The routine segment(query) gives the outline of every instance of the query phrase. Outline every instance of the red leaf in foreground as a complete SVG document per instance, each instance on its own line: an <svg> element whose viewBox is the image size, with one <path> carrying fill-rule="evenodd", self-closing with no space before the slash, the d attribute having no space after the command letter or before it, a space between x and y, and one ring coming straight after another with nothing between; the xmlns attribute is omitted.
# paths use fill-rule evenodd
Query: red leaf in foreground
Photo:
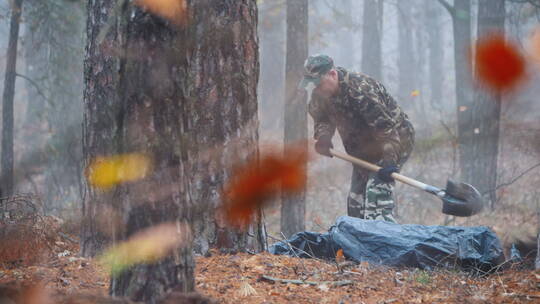
<svg viewBox="0 0 540 304"><path fill-rule="evenodd" d="M256 218L258 209L280 193L280 186L282 194L294 194L304 189L306 184L306 179L305 168L307 160L307 155L299 150L293 150L288 152L286 157L270 154L261 157L260 161L253 160L241 168L237 169L230 183L225 186L225 190L224 209L227 222L232 225L239 228L244 228Z"/></svg>
<svg viewBox="0 0 540 304"><path fill-rule="evenodd" d="M525 77L525 60L523 56L514 45L505 40L504 36L500 34L495 34L479 40L476 46L475 64L476 72L476 76L478 80L492 89L498 92L506 91L515 88Z"/></svg>

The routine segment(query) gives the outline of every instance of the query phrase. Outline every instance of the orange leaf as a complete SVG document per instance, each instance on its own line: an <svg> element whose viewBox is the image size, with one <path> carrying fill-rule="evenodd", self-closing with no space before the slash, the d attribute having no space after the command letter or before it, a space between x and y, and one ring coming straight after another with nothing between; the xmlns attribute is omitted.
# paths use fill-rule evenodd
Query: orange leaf
<svg viewBox="0 0 540 304"><path fill-rule="evenodd" d="M336 257L335 258L337 263L341 263L345 261L345 257L344 256L343 251L342 249L338 249L336 253Z"/></svg>
<svg viewBox="0 0 540 304"><path fill-rule="evenodd" d="M165 18L171 22L178 25L185 24L187 17L187 5L185 0L137 0L133 3L142 7L155 14Z"/></svg>
<svg viewBox="0 0 540 304"><path fill-rule="evenodd" d="M500 34L494 34L479 40L476 46L475 65L476 71L475 75L479 81L495 91L500 92L506 91L515 88L525 77L525 61L523 56L513 44L505 40L504 35Z"/></svg>
<svg viewBox="0 0 540 304"><path fill-rule="evenodd" d="M237 169L231 180L231 182L225 186L224 197L224 206L225 216L228 222L234 226L244 228L255 219L256 215L258 209L263 206L272 198L276 197L279 193L280 185L282 194L294 194L304 189L306 184L306 179L305 168L307 160L305 153L293 149L288 152L286 157L270 154L261 157L261 161L252 160L245 165Z"/></svg>

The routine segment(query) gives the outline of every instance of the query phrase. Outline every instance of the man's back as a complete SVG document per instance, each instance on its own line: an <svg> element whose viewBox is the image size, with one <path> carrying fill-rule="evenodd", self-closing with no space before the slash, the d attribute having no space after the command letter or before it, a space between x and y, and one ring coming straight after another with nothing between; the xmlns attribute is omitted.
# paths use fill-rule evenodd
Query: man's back
<svg viewBox="0 0 540 304"><path fill-rule="evenodd" d="M378 161L383 153L384 145L396 146L401 144L400 131L402 127L412 128L407 116L400 108L394 99L382 84L369 76L361 73L350 72L343 68L337 67L340 88L338 96L329 100L324 99L314 94L309 105L309 111L315 121L315 138L325 133L333 133L334 128L338 130L348 153L365 158L372 161ZM397 162L398 155L394 155L393 160Z"/></svg>

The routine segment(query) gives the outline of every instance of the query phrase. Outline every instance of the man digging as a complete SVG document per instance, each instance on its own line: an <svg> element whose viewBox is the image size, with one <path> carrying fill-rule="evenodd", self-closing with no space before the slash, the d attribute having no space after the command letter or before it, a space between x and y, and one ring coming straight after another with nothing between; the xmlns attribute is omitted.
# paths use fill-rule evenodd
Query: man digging
<svg viewBox="0 0 540 304"><path fill-rule="evenodd" d="M406 115L381 83L365 74L352 72L340 67L335 67L332 59L325 55L308 56L304 66L304 78L300 85L305 88L310 82L315 85L309 105L309 112L314 120L314 128L315 150L322 155L333 157L329 150L333 147L331 140L336 128L339 133L348 154L375 163L382 168L374 173L353 165L350 191L347 199L348 215L364 219L382 220L396 222L392 214L394 206L392 191L395 183L391 176L392 172L398 172L409 157L414 145L414 128Z"/></svg>

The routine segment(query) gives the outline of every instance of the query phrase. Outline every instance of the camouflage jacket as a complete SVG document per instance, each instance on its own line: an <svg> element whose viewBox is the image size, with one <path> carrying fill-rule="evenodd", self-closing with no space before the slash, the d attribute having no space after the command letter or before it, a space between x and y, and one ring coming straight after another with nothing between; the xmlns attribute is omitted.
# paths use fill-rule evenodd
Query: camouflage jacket
<svg viewBox="0 0 540 304"><path fill-rule="evenodd" d="M414 139L414 130L408 118L382 84L365 74L349 72L343 68L337 67L339 82L339 95L327 100L313 93L309 106L309 112L314 120L314 136L316 140L322 136L332 136L337 129L343 141L344 146L348 153L382 165L399 164L405 154L410 153Z"/></svg>

